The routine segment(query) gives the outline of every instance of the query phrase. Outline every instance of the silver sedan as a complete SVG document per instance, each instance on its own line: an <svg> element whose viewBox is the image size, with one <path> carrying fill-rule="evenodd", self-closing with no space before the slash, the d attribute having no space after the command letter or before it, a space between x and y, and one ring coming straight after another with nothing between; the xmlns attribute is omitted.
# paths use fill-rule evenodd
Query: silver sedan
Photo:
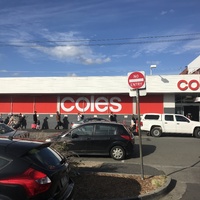
<svg viewBox="0 0 200 200"><path fill-rule="evenodd" d="M0 137L3 138L11 138L9 139L16 138L22 138L29 137L29 132L27 131L16 130L9 126L3 123L0 123Z"/></svg>

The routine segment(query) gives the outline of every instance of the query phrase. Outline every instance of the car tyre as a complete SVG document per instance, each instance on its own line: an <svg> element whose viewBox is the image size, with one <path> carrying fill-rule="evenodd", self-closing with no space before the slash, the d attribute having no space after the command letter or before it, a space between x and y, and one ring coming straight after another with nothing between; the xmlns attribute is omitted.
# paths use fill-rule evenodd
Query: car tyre
<svg viewBox="0 0 200 200"><path fill-rule="evenodd" d="M196 128L198 129L195 129L194 135L196 138L200 138L200 128Z"/></svg>
<svg viewBox="0 0 200 200"><path fill-rule="evenodd" d="M125 149L124 151L123 147L119 146L115 146L111 149L110 153L111 157L116 160L123 160L125 157Z"/></svg>
<svg viewBox="0 0 200 200"><path fill-rule="evenodd" d="M162 131L161 128L157 127L154 127L153 129L152 127L151 134L153 137L160 137L162 135Z"/></svg>

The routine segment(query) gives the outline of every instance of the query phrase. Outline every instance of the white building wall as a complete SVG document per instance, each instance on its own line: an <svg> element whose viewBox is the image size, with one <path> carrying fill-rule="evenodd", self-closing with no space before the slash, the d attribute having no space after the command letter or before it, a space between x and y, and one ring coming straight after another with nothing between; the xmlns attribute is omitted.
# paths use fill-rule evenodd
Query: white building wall
<svg viewBox="0 0 200 200"><path fill-rule="evenodd" d="M123 94L129 93L130 89L128 85L128 76L108 76L102 77L96 76L98 77L36 77L14 78L0 78L0 94L28 94L33 93L50 94L60 94L64 93L73 94L111 94L113 93L117 94L125 93ZM147 94L150 93L182 93L186 92L179 89L177 85L180 80L184 80L187 82L182 84L184 85L189 84L190 81L195 79L198 82L194 83L194 87L196 87L195 84L200 83L200 75L196 74L190 75L166 75L146 76L146 90ZM199 86L197 90L187 89L187 92L199 93L200 91Z"/></svg>

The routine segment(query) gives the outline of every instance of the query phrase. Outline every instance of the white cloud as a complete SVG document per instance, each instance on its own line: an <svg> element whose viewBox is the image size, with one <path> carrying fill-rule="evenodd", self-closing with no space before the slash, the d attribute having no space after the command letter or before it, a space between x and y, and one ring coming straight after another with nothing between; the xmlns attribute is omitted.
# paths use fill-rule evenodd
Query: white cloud
<svg viewBox="0 0 200 200"><path fill-rule="evenodd" d="M70 77L77 77L77 74L75 73L68 73L67 76Z"/></svg>
<svg viewBox="0 0 200 200"><path fill-rule="evenodd" d="M16 72L11 75L15 77L21 76L20 75L20 73Z"/></svg>
<svg viewBox="0 0 200 200"><path fill-rule="evenodd" d="M162 12L159 14L164 15L171 13L173 13L176 12L172 9L168 10L166 10L160 11Z"/></svg>
<svg viewBox="0 0 200 200"><path fill-rule="evenodd" d="M200 40L196 40L189 42L183 46L186 51L195 50L196 50L200 51Z"/></svg>
<svg viewBox="0 0 200 200"><path fill-rule="evenodd" d="M35 60L42 57L49 56L50 59L60 61L60 62L77 63L87 65L108 63L112 60L108 56L98 53L94 52L92 48L89 45L89 39L86 39L80 36L80 34L76 32L57 33L50 33L47 29L43 29L37 36L39 39L30 38L31 36L26 33L21 33L18 39L14 39L10 40L12 44L22 45L24 48L17 48L19 53L20 53L26 58L31 60ZM24 43L24 41L29 41L28 43ZM33 42L37 40L39 42Z"/></svg>
<svg viewBox="0 0 200 200"><path fill-rule="evenodd" d="M143 45L142 45L136 50L134 50L132 57L135 58L136 58L142 55L147 54L156 54L164 52L171 46L171 43L166 43L168 42L164 43L166 42L161 43L157 42L159 43L154 42L156 43L151 43Z"/></svg>
<svg viewBox="0 0 200 200"><path fill-rule="evenodd" d="M166 15L167 13L167 11L161 11L161 15Z"/></svg>
<svg viewBox="0 0 200 200"><path fill-rule="evenodd" d="M162 62L158 61L147 61L145 62L149 65L155 65L153 64L158 65Z"/></svg>
<svg viewBox="0 0 200 200"><path fill-rule="evenodd" d="M172 36L170 37L164 37L155 39L141 45L137 48L133 50L133 54L132 57L135 58L139 57L145 54L152 54L150 55L165 53L176 54L180 54L193 51L197 54L200 52L200 38L198 38L198 34L193 36L188 35L191 33L186 30L173 30L169 32L164 34L159 34L161 35ZM184 34L181 33L186 33Z"/></svg>
<svg viewBox="0 0 200 200"><path fill-rule="evenodd" d="M107 57L100 55L95 55L92 50L88 47L76 46L71 46L66 45L66 46L47 47L37 47L36 49L39 51L51 56L52 60L53 59L59 60L64 62L79 63L87 65L96 64L100 64L109 62L112 60L108 57Z"/></svg>

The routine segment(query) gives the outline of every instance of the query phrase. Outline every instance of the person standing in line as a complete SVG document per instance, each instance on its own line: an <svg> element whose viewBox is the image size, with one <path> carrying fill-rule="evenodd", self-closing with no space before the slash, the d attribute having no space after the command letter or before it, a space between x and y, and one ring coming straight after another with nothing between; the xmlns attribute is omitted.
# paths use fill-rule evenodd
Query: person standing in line
<svg viewBox="0 0 200 200"><path fill-rule="evenodd" d="M7 125L9 122L9 116L7 116L4 121L5 124Z"/></svg>
<svg viewBox="0 0 200 200"><path fill-rule="evenodd" d="M40 129L40 121L38 117L37 122L37 124L36 129Z"/></svg>
<svg viewBox="0 0 200 200"><path fill-rule="evenodd" d="M133 114L131 118L131 127L132 131L135 131L136 129L136 118L134 114Z"/></svg>
<svg viewBox="0 0 200 200"><path fill-rule="evenodd" d="M109 117L111 122L117 122L117 115L112 112L111 112Z"/></svg>
<svg viewBox="0 0 200 200"><path fill-rule="evenodd" d="M63 129L67 129L68 130L69 121L68 120L68 116L66 114L63 119Z"/></svg>
<svg viewBox="0 0 200 200"><path fill-rule="evenodd" d="M79 114L78 112L77 119L78 122L82 120L82 116L80 112Z"/></svg>
<svg viewBox="0 0 200 200"><path fill-rule="evenodd" d="M114 114L114 122L118 123L117 122L117 116L118 115Z"/></svg>
<svg viewBox="0 0 200 200"><path fill-rule="evenodd" d="M4 121L3 116L4 115L0 114L0 123L3 123Z"/></svg>
<svg viewBox="0 0 200 200"><path fill-rule="evenodd" d="M56 120L57 124L55 128L55 129L59 129L59 128L61 124L61 116L59 112L57 110L56 115Z"/></svg>
<svg viewBox="0 0 200 200"><path fill-rule="evenodd" d="M33 118L34 125L35 124L37 124L37 111L34 111Z"/></svg>
<svg viewBox="0 0 200 200"><path fill-rule="evenodd" d="M22 118L21 126L22 130L24 127L26 130L27 123L25 115L23 115Z"/></svg>
<svg viewBox="0 0 200 200"><path fill-rule="evenodd" d="M48 121L48 117L45 117L43 121L42 128L43 129L49 129Z"/></svg>
<svg viewBox="0 0 200 200"><path fill-rule="evenodd" d="M10 126L12 126L14 122L14 115L12 114L10 114L9 121L7 125Z"/></svg>

